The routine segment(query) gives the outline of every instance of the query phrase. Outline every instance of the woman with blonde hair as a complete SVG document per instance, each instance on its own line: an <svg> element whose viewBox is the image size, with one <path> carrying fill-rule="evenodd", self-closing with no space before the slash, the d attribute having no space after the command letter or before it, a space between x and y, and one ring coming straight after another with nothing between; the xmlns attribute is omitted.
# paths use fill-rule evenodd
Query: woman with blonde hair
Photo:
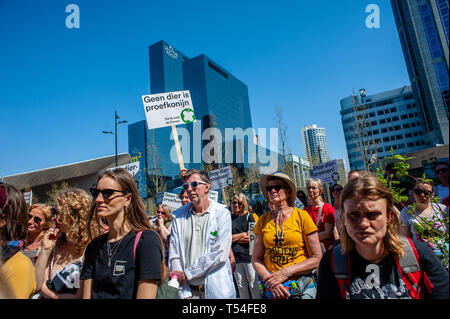
<svg viewBox="0 0 450 319"><path fill-rule="evenodd" d="M32 204L28 210L28 235L27 244L22 252L31 259L34 264L39 254L40 249L43 238L45 234L50 228L54 227L54 223L52 217L51 206L46 204L36 203L37 204Z"/></svg>
<svg viewBox="0 0 450 319"><path fill-rule="evenodd" d="M139 194L136 183L128 171L122 168L118 168L106 172L100 176L95 187L90 189L93 199L88 215L89 224L96 220L105 218L109 227L109 232L99 236L100 229L90 233L90 237L98 236L87 246L81 275L84 299L152 299L156 298L158 285L164 277L164 250L161 238L150 224L146 216L144 204Z"/></svg>
<svg viewBox="0 0 450 319"><path fill-rule="evenodd" d="M322 252L324 252L330 248L338 239L337 228L335 232L335 211L333 206L324 202L323 197L324 191L323 182L319 179L309 179L307 182L307 190L309 198L309 205L305 209L309 214L318 228L320 243L321 241Z"/></svg>
<svg viewBox="0 0 450 319"><path fill-rule="evenodd" d="M342 231L340 244L336 245L323 256L319 269L318 288L317 299L410 299L433 298L448 298L448 273L429 247L423 243L400 235L400 213L395 206L392 193L376 176L368 175L350 181L344 188L341 195Z"/></svg>
<svg viewBox="0 0 450 319"><path fill-rule="evenodd" d="M89 241L87 221L87 215L90 207L91 197L84 191L80 189L70 189L61 193L55 198L56 206L54 209L54 219L56 227L48 230L44 236L42 243L42 247L35 265L36 269L37 289L40 290L41 297L47 299L80 299L82 291L80 288L80 276L84 251Z"/></svg>
<svg viewBox="0 0 450 319"><path fill-rule="evenodd" d="M166 249L168 249L170 244L170 242L171 224L174 218L172 214L172 210L169 205L163 204L158 204L158 206L156 214L157 218L155 222L155 225L156 229L160 235L165 245Z"/></svg>
<svg viewBox="0 0 450 319"><path fill-rule="evenodd" d="M260 299L260 293L256 273L251 262L251 256L249 250L249 223L254 223L255 221L253 214L250 214L248 210L248 200L244 193L234 193L231 200L232 222L232 251L234 256L235 266L234 276L239 292L240 299L250 299L249 290L251 294L251 299Z"/></svg>

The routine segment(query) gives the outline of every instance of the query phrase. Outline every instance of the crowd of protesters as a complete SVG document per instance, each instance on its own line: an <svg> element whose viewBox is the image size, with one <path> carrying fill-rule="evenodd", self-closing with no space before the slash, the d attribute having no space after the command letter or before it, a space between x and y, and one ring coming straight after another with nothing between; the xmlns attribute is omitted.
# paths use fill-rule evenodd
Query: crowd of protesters
<svg viewBox="0 0 450 319"><path fill-rule="evenodd" d="M233 193L229 207L208 198L211 185L207 172L195 169L180 172L183 183L179 197L182 207L173 211L168 205L158 204L153 218L149 218L133 177L122 168L107 171L99 177L90 194L80 189L65 190L51 199L57 204L36 203L28 207L21 192L11 185L0 182L0 298L37 299L152 299L156 298L203 299L403 299L448 298L449 281L448 262L448 162L438 162L434 167L439 182L437 186L430 180L417 179L409 191L410 198L399 207L392 193L373 173L362 170L350 171L347 185L330 185L331 198L325 201L325 187L320 179L308 179L305 191L296 188L289 176L279 173L261 175L259 185L264 201L251 200L242 192Z"/></svg>

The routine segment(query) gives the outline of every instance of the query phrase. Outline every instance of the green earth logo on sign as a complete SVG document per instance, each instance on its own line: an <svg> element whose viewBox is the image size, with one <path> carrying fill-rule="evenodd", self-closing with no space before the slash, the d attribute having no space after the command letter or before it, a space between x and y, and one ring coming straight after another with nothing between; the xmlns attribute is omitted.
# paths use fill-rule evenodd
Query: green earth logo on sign
<svg viewBox="0 0 450 319"><path fill-rule="evenodd" d="M195 115L193 110L188 108L185 108L181 113L181 119L186 123L191 123L195 121Z"/></svg>

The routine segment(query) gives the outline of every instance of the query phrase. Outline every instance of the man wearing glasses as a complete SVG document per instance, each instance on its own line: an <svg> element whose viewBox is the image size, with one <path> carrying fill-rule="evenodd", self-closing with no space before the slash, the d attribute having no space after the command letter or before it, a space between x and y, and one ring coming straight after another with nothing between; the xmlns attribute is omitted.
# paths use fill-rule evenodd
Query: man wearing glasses
<svg viewBox="0 0 450 319"><path fill-rule="evenodd" d="M209 200L208 193L210 186L210 181L207 174L203 171L194 169L183 172L184 188L187 192L190 202L173 213L177 217L173 220L170 240L169 259L169 268L179 275L178 279L180 283L179 298L184 299L188 298L201 299L234 299L236 295L232 276L231 265L229 259L232 239L231 230L231 218L230 213L224 205Z"/></svg>

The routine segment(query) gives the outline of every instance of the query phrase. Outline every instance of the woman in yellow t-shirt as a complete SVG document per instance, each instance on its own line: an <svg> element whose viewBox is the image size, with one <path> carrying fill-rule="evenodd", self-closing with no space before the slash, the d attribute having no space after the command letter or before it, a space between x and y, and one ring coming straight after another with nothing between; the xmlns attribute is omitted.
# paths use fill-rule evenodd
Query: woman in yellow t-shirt
<svg viewBox="0 0 450 319"><path fill-rule="evenodd" d="M0 249L1 253L0 257L3 264L0 268L1 275L5 278L17 299L27 299L31 297L36 287L35 274L35 269L31 260L19 251L24 247L24 242L27 237L28 215L27 205L21 192L17 190L14 186L4 183L0 183Z"/></svg>
<svg viewBox="0 0 450 319"><path fill-rule="evenodd" d="M270 204L271 210L261 216L256 225L254 231L256 237L253 249L252 263L256 271L261 277L266 287L271 293L275 299L287 299L291 297L287 289L283 287L283 283L290 280L297 280L301 277L312 273L318 266L322 255L316 226L307 212L294 207L296 192L295 185L287 175L279 173L268 175L263 175L260 180L260 187L265 198Z"/></svg>

